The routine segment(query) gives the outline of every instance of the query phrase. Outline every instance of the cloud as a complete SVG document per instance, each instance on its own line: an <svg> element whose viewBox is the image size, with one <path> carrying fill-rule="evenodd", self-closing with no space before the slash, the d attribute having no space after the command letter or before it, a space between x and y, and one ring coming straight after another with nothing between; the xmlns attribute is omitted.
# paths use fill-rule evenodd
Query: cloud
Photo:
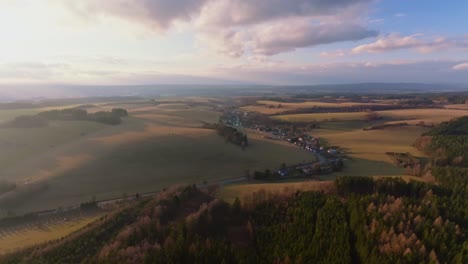
<svg viewBox="0 0 468 264"><path fill-rule="evenodd" d="M388 35L381 37L374 42L368 44L364 44L356 47L352 49L352 54L369 53L382 53L388 51L403 49L415 49L422 53L426 53L454 46L458 46L460 44L458 42L441 37L429 39L423 39L422 34L418 34L407 36L402 36L398 33L393 33Z"/></svg>
<svg viewBox="0 0 468 264"><path fill-rule="evenodd" d="M252 49L254 53L266 55L271 55L294 50L298 48L309 47L318 45L344 41L360 40L378 35L378 31L369 30L359 25L347 24L328 24L314 25L307 21L301 20L299 21L290 21L286 24L281 22L276 24L257 27L249 33L250 37L254 42Z"/></svg>
<svg viewBox="0 0 468 264"><path fill-rule="evenodd" d="M260 23L277 19L281 19L291 17L309 17L313 16L317 17L334 16L338 13L346 10L350 10L357 5L367 4L373 0L331 0L327 1L319 0L291 0L287 1L281 0L214 0L208 2L202 11L200 23L209 25L232 26L247 25Z"/></svg>
<svg viewBox="0 0 468 264"><path fill-rule="evenodd" d="M346 51L342 50L337 50L335 51L325 51L320 53L319 55L322 57L331 57L329 58L344 57L346 55Z"/></svg>
<svg viewBox="0 0 468 264"><path fill-rule="evenodd" d="M457 70L468 70L468 62L464 63L461 63L453 66L452 69Z"/></svg>
<svg viewBox="0 0 468 264"><path fill-rule="evenodd" d="M206 44L214 46L220 53L233 57L239 57L247 53L252 53L260 55L272 55L293 50L300 48L337 42L359 40L377 35L376 31L368 29L360 23L360 19L366 12L367 5L374 0L288 0L187 0L115 0L111 1L97 0L84 0L82 1L66 1L65 6L76 15L84 19L103 18L112 17L139 24L159 32L170 30L173 25L178 22L185 22L190 24L197 38Z"/></svg>
<svg viewBox="0 0 468 264"><path fill-rule="evenodd" d="M201 9L207 0L120 0L114 0L110 1L104 0L84 0L82 1L63 1L62 3L76 15L85 19L90 19L98 17L112 17L122 19L127 21L141 24L155 30L162 31L166 30L172 26L177 21L190 21L193 17L198 15Z"/></svg>
<svg viewBox="0 0 468 264"><path fill-rule="evenodd" d="M368 29L359 23L360 16L364 14L366 5L371 0L354 0L350 1L340 0L325 1L317 0L294 0L290 1L276 0L259 0L255 1L243 0L214 0L206 3L196 23L201 30L204 39L216 44L220 52L231 57L239 57L245 54L253 54L270 56L285 52L293 51L297 49L338 42L359 40L378 35L376 31Z"/></svg>
<svg viewBox="0 0 468 264"><path fill-rule="evenodd" d="M386 20L379 18L375 19L372 19L368 20L368 23L373 24L379 24L384 22Z"/></svg>

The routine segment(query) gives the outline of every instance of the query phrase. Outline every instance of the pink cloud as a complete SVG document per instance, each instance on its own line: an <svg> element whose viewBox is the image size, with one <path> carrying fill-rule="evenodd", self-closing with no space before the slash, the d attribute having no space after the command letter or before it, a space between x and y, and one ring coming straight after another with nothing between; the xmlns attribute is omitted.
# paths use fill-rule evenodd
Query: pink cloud
<svg viewBox="0 0 468 264"><path fill-rule="evenodd" d="M460 47L464 45L462 42L457 41L448 39L443 37L431 38L423 38L423 34L416 34L407 36L403 36L398 33L394 33L381 37L374 42L358 46L352 49L352 54L369 53L382 53L388 51L404 49L414 49L422 53L426 53L433 52L438 50L447 49L453 47Z"/></svg>
<svg viewBox="0 0 468 264"><path fill-rule="evenodd" d="M453 66L452 69L457 70L468 70L468 62L464 63L461 63Z"/></svg>

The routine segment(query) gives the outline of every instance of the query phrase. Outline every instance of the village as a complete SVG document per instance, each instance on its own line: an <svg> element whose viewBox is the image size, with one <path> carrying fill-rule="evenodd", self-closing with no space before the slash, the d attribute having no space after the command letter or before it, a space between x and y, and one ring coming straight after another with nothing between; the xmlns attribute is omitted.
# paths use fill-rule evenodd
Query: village
<svg viewBox="0 0 468 264"><path fill-rule="evenodd" d="M319 175L328 174L337 171L341 171L344 165L344 155L334 146L327 146L322 144L320 138L309 134L312 128L318 127L317 124L292 125L288 123L274 121L271 119L260 116L256 113L243 112L238 110L234 110L226 113L220 118L220 122L237 129L252 129L262 133L264 139L283 141L308 151L317 158L315 162L301 163L288 166L282 164L278 171L274 172L267 171L254 173L254 179L261 180L268 180L285 178L308 177Z"/></svg>

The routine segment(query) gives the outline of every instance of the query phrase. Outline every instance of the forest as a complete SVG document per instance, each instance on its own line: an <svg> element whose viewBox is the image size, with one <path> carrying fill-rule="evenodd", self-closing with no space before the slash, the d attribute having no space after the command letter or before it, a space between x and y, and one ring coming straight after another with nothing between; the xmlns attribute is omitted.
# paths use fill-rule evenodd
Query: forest
<svg viewBox="0 0 468 264"><path fill-rule="evenodd" d="M466 236L466 206L449 202L461 187L459 182L448 180L440 175L440 186L414 181L408 183L400 179L392 178L374 179L366 177L342 177L336 181L334 190L329 193L313 192L295 192L287 194L268 193L260 191L252 195L251 199L241 200L237 199L231 204L215 198L209 193L194 186L167 189L150 200L142 200L135 205L103 218L66 238L4 257L1 263L238 263L465 263L468 258L468 242Z"/></svg>

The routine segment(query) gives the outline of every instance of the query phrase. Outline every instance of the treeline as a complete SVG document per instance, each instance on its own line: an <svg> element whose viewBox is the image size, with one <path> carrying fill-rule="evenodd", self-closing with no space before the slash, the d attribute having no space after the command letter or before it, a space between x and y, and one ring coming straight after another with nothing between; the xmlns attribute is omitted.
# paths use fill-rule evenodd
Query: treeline
<svg viewBox="0 0 468 264"><path fill-rule="evenodd" d="M212 129L216 130L217 134L225 139L225 141L242 147L242 149L246 148L249 144L249 143L247 135L230 126L226 125L222 123L217 123L219 124L204 124L203 127L205 128Z"/></svg>
<svg viewBox="0 0 468 264"><path fill-rule="evenodd" d="M90 121L113 125L121 124L122 120L122 117L128 116L127 110L120 108L115 108L110 111L101 111L93 113L88 113L87 110L78 107L76 108L70 108L59 110L53 110L41 112L36 115L26 116L19 116L1 125L4 128L30 128L47 126L51 120L74 121Z"/></svg>
<svg viewBox="0 0 468 264"><path fill-rule="evenodd" d="M193 186L166 190L150 200L141 201L138 205L124 210L111 217L99 221L72 235L67 238L0 258L1 263L250 263L466 263L468 246L464 215L458 215L458 208L445 201L452 196L454 183L441 182L440 186L414 181L407 183L400 179L386 178L377 180L367 177L342 177L336 181L334 193L298 192L285 194L260 192L252 194L253 199L236 200L230 205Z"/></svg>
<svg viewBox="0 0 468 264"><path fill-rule="evenodd" d="M437 166L445 166L452 165L450 166L468 167L468 115L451 121L442 123L426 133L415 143L416 147L424 151L430 155L432 159L432 163Z"/></svg>
<svg viewBox="0 0 468 264"><path fill-rule="evenodd" d="M60 110L55 110L45 111L38 114L38 116L43 117L49 120L85 120L115 125L122 123L122 117L128 116L127 110L120 108L115 108L110 111L100 111L93 113L88 113L87 110L79 108L70 108L66 109Z"/></svg>

